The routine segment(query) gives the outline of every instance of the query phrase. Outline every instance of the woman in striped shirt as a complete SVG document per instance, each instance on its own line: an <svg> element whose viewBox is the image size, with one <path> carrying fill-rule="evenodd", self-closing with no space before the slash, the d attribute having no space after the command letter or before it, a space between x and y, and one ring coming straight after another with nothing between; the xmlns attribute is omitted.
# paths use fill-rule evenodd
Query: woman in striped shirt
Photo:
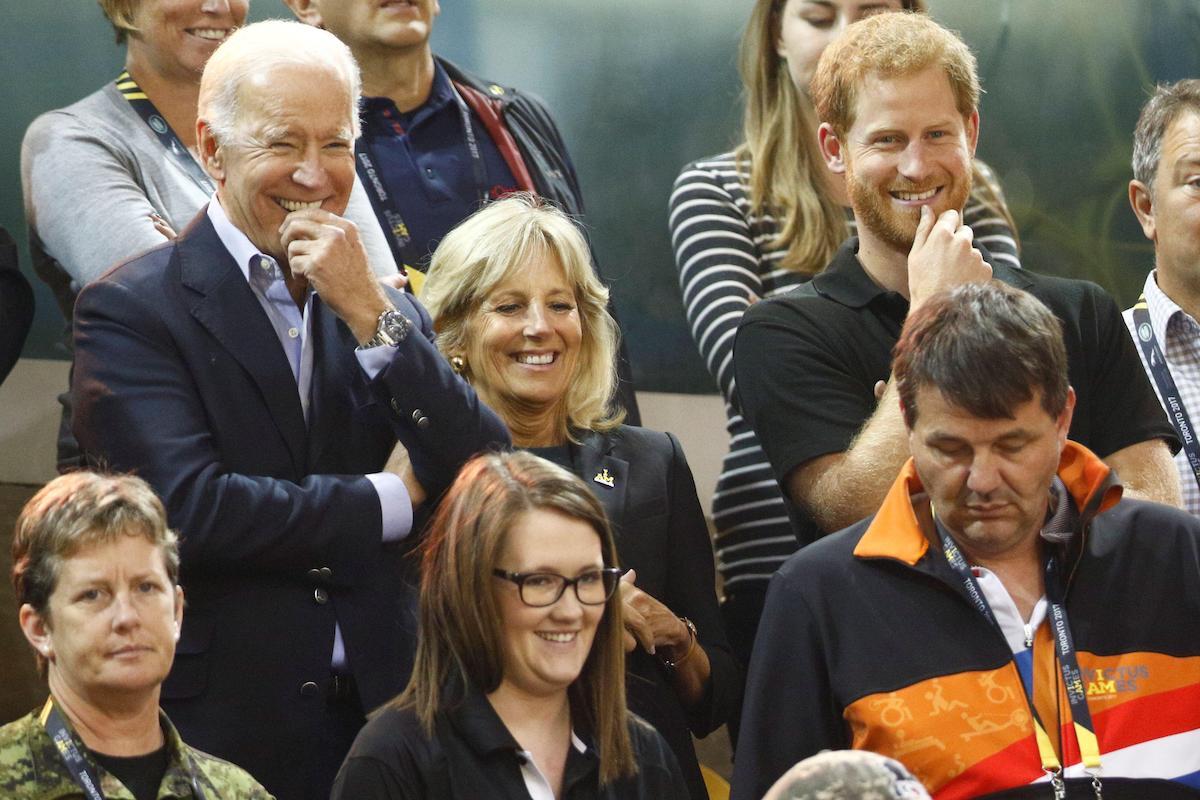
<svg viewBox="0 0 1200 800"><path fill-rule="evenodd" d="M694 338L725 399L731 443L713 499L717 560L724 581L726 629L736 653L747 663L769 577L797 547L777 481L755 435L733 403L734 381L732 355L735 332L745 310L757 300L787 291L823 269L839 245L854 232L844 183L825 167L817 145L817 121L806 87L825 45L847 25L869 14L890 11L925 12L925 0L757 0L741 42L740 64L745 100L742 142L732 151L691 163L682 170L670 199L670 224L687 318ZM963 216L975 237L996 258L1019 268L1016 230L994 175L985 164L974 162L973 189Z"/></svg>

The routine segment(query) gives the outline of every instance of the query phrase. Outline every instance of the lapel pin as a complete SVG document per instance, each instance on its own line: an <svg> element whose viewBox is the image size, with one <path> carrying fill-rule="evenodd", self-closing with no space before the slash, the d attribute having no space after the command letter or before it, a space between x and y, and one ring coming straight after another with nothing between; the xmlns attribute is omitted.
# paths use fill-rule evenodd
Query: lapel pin
<svg viewBox="0 0 1200 800"><path fill-rule="evenodd" d="M593 481L608 487L609 488L614 488L615 484L614 477L609 474L609 473L606 467L600 472L599 472L594 476Z"/></svg>

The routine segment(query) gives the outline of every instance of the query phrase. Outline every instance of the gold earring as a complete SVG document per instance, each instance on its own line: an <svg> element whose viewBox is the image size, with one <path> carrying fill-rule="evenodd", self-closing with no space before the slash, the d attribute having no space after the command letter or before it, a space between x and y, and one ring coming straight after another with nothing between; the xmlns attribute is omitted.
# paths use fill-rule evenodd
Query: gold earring
<svg viewBox="0 0 1200 800"><path fill-rule="evenodd" d="M454 356L449 359L451 367L456 374L462 375L465 371L466 365L465 359L461 356Z"/></svg>

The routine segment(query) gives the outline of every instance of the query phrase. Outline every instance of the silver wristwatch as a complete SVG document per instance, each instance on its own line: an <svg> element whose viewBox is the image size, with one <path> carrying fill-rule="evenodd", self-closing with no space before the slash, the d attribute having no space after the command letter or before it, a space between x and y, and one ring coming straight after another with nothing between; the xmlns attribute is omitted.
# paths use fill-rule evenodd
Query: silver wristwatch
<svg viewBox="0 0 1200 800"><path fill-rule="evenodd" d="M405 340L412 327L412 322L399 311L394 309L387 309L380 314L378 318L376 332L372 338L358 348L363 350L384 345L396 346Z"/></svg>

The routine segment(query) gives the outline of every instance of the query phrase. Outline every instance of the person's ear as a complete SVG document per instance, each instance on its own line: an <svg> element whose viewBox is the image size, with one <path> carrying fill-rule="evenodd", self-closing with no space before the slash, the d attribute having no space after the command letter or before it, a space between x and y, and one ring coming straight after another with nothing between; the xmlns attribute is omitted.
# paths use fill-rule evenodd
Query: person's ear
<svg viewBox="0 0 1200 800"><path fill-rule="evenodd" d="M300 21L318 28L323 28L323 20L320 13L317 0L283 0L296 17Z"/></svg>
<svg viewBox="0 0 1200 800"><path fill-rule="evenodd" d="M1154 210L1152 189L1141 181L1135 179L1130 181L1128 189L1130 204L1147 239L1156 243L1156 226Z"/></svg>
<svg viewBox="0 0 1200 800"><path fill-rule="evenodd" d="M1073 387L1069 386L1064 407L1056 421L1056 427L1060 445L1060 450L1064 447L1069 435L1070 427L1076 403L1076 395Z"/></svg>
<svg viewBox="0 0 1200 800"><path fill-rule="evenodd" d="M197 148L200 162L205 171L220 185L224 183L226 175L224 169L221 147L212 129L207 120L200 117L197 121Z"/></svg>
<svg viewBox="0 0 1200 800"><path fill-rule="evenodd" d="M818 130L818 139L822 155L830 171L839 174L845 174L845 164L843 144L837 134L829 123L822 123Z"/></svg>
<svg viewBox="0 0 1200 800"><path fill-rule="evenodd" d="M977 109L966 119L966 133L969 151L973 158L975 154L980 130L980 116Z"/></svg>
<svg viewBox="0 0 1200 800"><path fill-rule="evenodd" d="M23 634L32 647L44 658L51 661L53 657L53 637L48 623L45 617L34 609L31 604L26 603L21 606L18 613L18 621Z"/></svg>
<svg viewBox="0 0 1200 800"><path fill-rule="evenodd" d="M180 637L185 602L183 588L176 584L174 598L174 638L177 642Z"/></svg>

